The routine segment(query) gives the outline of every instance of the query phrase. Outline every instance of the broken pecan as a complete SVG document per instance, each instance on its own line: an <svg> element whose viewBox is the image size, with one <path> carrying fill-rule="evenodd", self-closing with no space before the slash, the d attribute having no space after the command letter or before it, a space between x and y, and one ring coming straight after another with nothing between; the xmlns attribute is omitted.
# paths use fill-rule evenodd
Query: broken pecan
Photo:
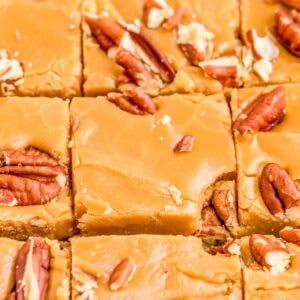
<svg viewBox="0 0 300 300"><path fill-rule="evenodd" d="M175 10L173 15L171 16L164 22L163 27L168 30L172 30L176 28L180 23L183 17L186 10L187 9L183 6L178 6Z"/></svg>
<svg viewBox="0 0 300 300"><path fill-rule="evenodd" d="M270 237L259 234L252 234L249 239L249 245L251 253L256 262L262 266L270 270L272 274L277 274L284 271L289 267L290 263L290 259L293 254L286 246L285 244L278 240L270 238Z"/></svg>
<svg viewBox="0 0 300 300"><path fill-rule="evenodd" d="M213 194L212 201L212 205L213 205L216 212L220 219L224 222L225 226L233 226L238 225L237 214L237 210L236 208L234 196L232 195L231 191L227 190L215 190Z"/></svg>
<svg viewBox="0 0 300 300"><path fill-rule="evenodd" d="M282 45L289 51L293 54L297 56L300 56L300 24L296 22L296 20L290 15L286 12L281 10L278 10L275 15L275 25L276 23L275 29L277 36Z"/></svg>
<svg viewBox="0 0 300 300"><path fill-rule="evenodd" d="M281 122L285 116L286 98L285 88L282 86L278 86L271 91L267 93L261 95L246 108L237 118L234 124L234 128L239 131L241 135L242 135L248 132L252 133L260 131L268 131Z"/></svg>
<svg viewBox="0 0 300 300"><path fill-rule="evenodd" d="M234 242L236 241L234 240L229 240L223 245L222 245L207 247L205 248L206 252L207 252L212 255L221 254L227 254L236 255L240 255L240 246Z"/></svg>
<svg viewBox="0 0 300 300"><path fill-rule="evenodd" d="M194 138L192 135L184 135L181 139L176 145L173 150L175 152L187 152L191 151L193 146Z"/></svg>
<svg viewBox="0 0 300 300"><path fill-rule="evenodd" d="M266 205L270 212L274 215L278 214L279 216L283 214L287 210L293 207L300 206L300 191L293 180L290 176L286 170L274 163L270 163L265 165L262 171L260 178L259 184L262 197Z"/></svg>
<svg viewBox="0 0 300 300"><path fill-rule="evenodd" d="M124 287L128 284L133 277L136 270L136 266L134 260L130 257L126 257L115 267L111 275L109 282L109 288L114 291Z"/></svg>
<svg viewBox="0 0 300 300"><path fill-rule="evenodd" d="M300 0L281 0L282 3L292 8L294 8L300 10Z"/></svg>
<svg viewBox="0 0 300 300"><path fill-rule="evenodd" d="M33 147L28 147L24 149L0 151L0 205L17 206L45 204L57 196L66 183L67 170L58 163L55 159L48 154Z"/></svg>
<svg viewBox="0 0 300 300"><path fill-rule="evenodd" d="M46 294L48 286L49 271L50 257L50 250L48 245L43 238L36 237L30 237L27 241L22 247L19 252L16 264L16 295L18 300L33 299L37 299L41 300L46 299Z"/></svg>
<svg viewBox="0 0 300 300"><path fill-rule="evenodd" d="M133 114L142 115L147 113L150 114L154 114L156 111L156 106L154 100L147 94L141 89L136 88L134 89L129 89L124 92L124 94L114 93L110 93L108 96L108 100L112 102L116 105L121 109L128 112Z"/></svg>
<svg viewBox="0 0 300 300"><path fill-rule="evenodd" d="M177 42L184 54L190 62L194 65L198 65L201 61L209 59L212 55L214 46L214 34L208 30L204 25L200 23L193 22L188 25L179 25L177 32Z"/></svg>
<svg viewBox="0 0 300 300"><path fill-rule="evenodd" d="M288 227L286 227L279 232L279 236L286 241L290 243L293 243L299 246L300 246L300 229L296 228Z"/></svg>

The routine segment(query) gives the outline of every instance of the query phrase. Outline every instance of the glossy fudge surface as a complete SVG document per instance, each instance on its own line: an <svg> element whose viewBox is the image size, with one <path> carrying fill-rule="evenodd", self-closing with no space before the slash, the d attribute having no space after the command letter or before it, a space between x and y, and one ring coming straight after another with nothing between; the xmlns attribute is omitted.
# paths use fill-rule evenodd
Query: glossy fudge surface
<svg viewBox="0 0 300 300"><path fill-rule="evenodd" d="M147 235L138 235L134 236L109 236L76 238L72 239L72 299L77 299L78 296L89 296L93 299L122 299L126 298L135 299L196 299L200 297L204 299L242 299L241 290L241 266L238 256L209 255L203 250L201 240L194 237ZM130 259L134 270L129 283L116 290L111 290L111 277L117 265L124 259Z"/></svg>
<svg viewBox="0 0 300 300"><path fill-rule="evenodd" d="M80 94L81 75L80 22L80 0L45 0L41 1L31 0L2 0L0 3L0 49L8 51L10 58L14 58L21 63L24 73L20 83L13 89L7 89L3 85L0 91L0 95L41 96L55 96L66 98Z"/></svg>
<svg viewBox="0 0 300 300"><path fill-rule="evenodd" d="M89 12L100 14L105 10L114 19L122 22L133 23L138 21L161 53L166 56L177 71L175 80L160 90L160 94L169 94L179 92L202 92L206 94L210 94L218 92L222 90L222 85L216 80L205 76L200 67L191 65L178 46L176 40L176 30L167 30L161 27L156 29L148 29L143 20L143 8L146 0L132 0L125 3L121 0L85 0L83 3L83 13ZM209 0L168 0L167 2L173 9L181 5L185 7L186 11L180 24L188 25L192 22L198 22L205 25L215 36L214 42L215 44L214 55L217 56L234 52L236 47L239 43L237 37L239 23L238 2L234 0L222 0L218 1L218 10L215 3ZM102 95L117 88L116 84L118 76L121 74L122 70L113 60L108 58L104 51L100 49L96 41L91 35L87 24L83 23L84 34L83 41L84 65L84 94L88 96Z"/></svg>
<svg viewBox="0 0 300 300"><path fill-rule="evenodd" d="M104 97L94 98L76 98L71 105L71 116L73 124L72 144L73 176L76 218L79 222L78 227L87 234L125 232L191 234L199 228L200 210L216 180L220 178L233 175L235 168L234 148L230 128L231 124L228 108L224 97L220 94L206 97L200 94L182 95L175 94L154 98L158 109L154 115L134 115L120 109ZM194 137L193 149L188 152L177 153L172 150L183 136L188 134Z"/></svg>
<svg viewBox="0 0 300 300"><path fill-rule="evenodd" d="M6 98L0 98L0 116L1 120L0 141L0 150L15 150L27 148L28 146L34 147L49 154L59 162L63 166L68 167L69 163L68 143L69 129L69 115L67 102L57 98L28 98L8 97ZM30 235L36 235L47 236L53 238L64 238L72 234L72 214L70 194L67 182L58 196L47 203L42 205L10 206L0 205L0 234L11 238L24 239ZM1 181L1 188L3 188L3 181Z"/></svg>

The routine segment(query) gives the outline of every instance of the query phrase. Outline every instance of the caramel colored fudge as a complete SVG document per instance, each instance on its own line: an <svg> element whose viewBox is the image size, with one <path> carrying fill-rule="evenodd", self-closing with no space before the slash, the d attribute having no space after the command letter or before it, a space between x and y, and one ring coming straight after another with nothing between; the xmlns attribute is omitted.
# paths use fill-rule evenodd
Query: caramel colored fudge
<svg viewBox="0 0 300 300"><path fill-rule="evenodd" d="M241 265L238 257L221 255L211 256L203 250L201 240L193 237L141 235L134 236L109 236L76 238L72 239L72 299L79 297L89 297L93 299L122 299L126 298L135 299L199 299L242 299L241 290Z"/></svg>
<svg viewBox="0 0 300 300"><path fill-rule="evenodd" d="M45 297L44 299L52 299L67 300L70 296L70 252L68 248L62 248L60 244L57 241L39 238L35 238L39 241L29 239L27 243L31 242L29 252L25 252L25 243L6 238L0 238L1 247L0 248L0 274L2 279L0 286L0 299L12 299L7 297L15 292L17 292L18 298L21 297L22 291L15 291L15 286L19 284L16 282L20 279L20 283L24 286L25 295L25 299L38 299L41 289L38 282L39 278L42 274L42 272L47 272L48 276L48 280L43 279L42 284L46 286ZM35 269L33 262L38 263L41 246L43 247L44 268L43 271ZM27 255L22 258L20 256L20 252ZM25 270L24 267L24 262L26 262ZM23 277L20 277L20 273L22 273ZM40 247L37 247L37 241Z"/></svg>
<svg viewBox="0 0 300 300"><path fill-rule="evenodd" d="M241 0L241 31L243 40L247 42L247 32L252 29L256 30L258 36L262 37L269 36L279 51L279 56L272 61L272 72L269 77L268 83L279 83L300 82L300 59L298 54L298 56L292 53L285 47L277 33L276 28L275 14L279 10L288 13L291 17L295 12L290 8L282 4L283 1L255 0ZM249 79L245 83L246 86L261 84L265 82L253 72ZM268 51L269 47L265 47L263 51ZM298 1L290 1L290 3L296 2ZM282 31L286 31L283 28Z"/></svg>
<svg viewBox="0 0 300 300"><path fill-rule="evenodd" d="M71 116L73 124L72 137L73 182L75 202L75 212L79 227L84 234L115 233L158 233L191 234L199 228L200 210L204 202L209 199L214 184L218 179L232 176L235 170L235 161L229 112L225 99L221 94L206 97L200 94L181 95L175 94L170 96L161 96L154 99L158 110L152 115L135 115L124 111L103 97L95 98L75 98L71 104ZM185 135L194 140L189 146L191 147L184 152L175 151Z"/></svg>
<svg viewBox="0 0 300 300"><path fill-rule="evenodd" d="M76 0L72 1L68 0L46 0L42 1L30 0L2 0L0 6L0 95L41 96L57 96L65 98L80 94L81 75L80 24L80 1Z"/></svg>
<svg viewBox="0 0 300 300"><path fill-rule="evenodd" d="M235 134L238 169L238 201L239 205L238 210L240 225L245 226L251 232L257 232L275 234L286 225L290 225L296 227L300 225L300 194L297 187L300 176L300 160L297 154L300 149L300 137L299 133L300 125L298 113L300 108L299 99L300 85L291 84L278 87L273 86L263 87L256 87L239 90L235 90L232 94L231 105L234 123L241 116L245 115L245 111L256 101L260 101L262 96L280 89L285 92L285 96L281 98L285 100L284 110L284 115L278 124L273 120L275 126L265 131L259 131L251 132L251 124L244 123L243 128L249 130L241 133L235 129ZM258 114L257 120L252 112L252 117L258 125L263 117ZM276 102L281 97L279 94L272 99ZM268 115L272 117L274 113L270 110L266 110ZM285 192L291 195L291 200L284 196ZM264 112L261 105L260 112ZM274 104L273 111L277 110ZM274 187L269 190L270 184Z"/></svg>
<svg viewBox="0 0 300 300"><path fill-rule="evenodd" d="M268 268L263 266L255 260L251 251L249 244L249 237L243 237L240 242L242 258L244 263L243 272L244 294L244 300L261 299L269 299L273 300L286 299L298 299L300 295L300 287L299 283L300 269L300 247L292 243L285 243L284 241L280 241L281 245L286 249L292 253L292 255L288 261L289 263L285 270L281 270L280 272L272 273ZM268 249L271 252L276 250L271 248ZM278 256L278 263L280 259Z"/></svg>
<svg viewBox="0 0 300 300"><path fill-rule="evenodd" d="M68 166L69 162L68 149L69 122L68 103L57 98L26 98L9 97L0 99L0 116L1 120L0 143L0 235L24 240L28 235L37 235L60 239L70 236L72 232L72 214L68 183Z"/></svg>
<svg viewBox="0 0 300 300"><path fill-rule="evenodd" d="M177 34L177 27L172 30L168 30L160 26L157 28L149 28L145 22L145 17L144 8L146 4L147 0L132 0L125 3L121 0L85 0L83 3L83 13L107 14L110 18L118 21L122 23L138 24L146 33L157 48L160 54L166 57L175 70L175 78L163 84L158 94L169 94L179 92L201 92L207 94L215 93L221 90L222 86L220 82L212 78L205 75L197 63L192 64L190 60L186 57L178 45ZM185 11L179 25L202 24L199 29L196 25L192 28L186 27L186 40L190 39L195 43L204 35L209 34L213 43L213 51L208 58L233 53L239 43L237 38L239 22L238 5L238 1L232 0L224 0L218 1L218 10L214 1L206 0L200 0L196 1L188 0L167 0L166 4L172 11L181 6L185 7ZM118 88L117 81L123 69L100 48L96 40L91 34L91 32L87 24L83 22L84 35L83 40L84 66L84 95L91 96L102 95L110 91L114 91ZM126 46L121 43L121 46Z"/></svg>

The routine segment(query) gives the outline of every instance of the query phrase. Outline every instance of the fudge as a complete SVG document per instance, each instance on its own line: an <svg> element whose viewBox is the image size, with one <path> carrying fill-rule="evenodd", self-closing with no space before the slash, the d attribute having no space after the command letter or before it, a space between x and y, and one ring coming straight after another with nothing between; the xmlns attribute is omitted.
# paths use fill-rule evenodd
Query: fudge
<svg viewBox="0 0 300 300"><path fill-rule="evenodd" d="M232 178L235 176L235 158L228 107L223 95L206 96L199 94L160 96L154 99L146 98L145 105L137 106L121 94L114 93L106 98L75 98L71 104L72 132L72 162L75 214L81 232L85 234L114 233L153 233L190 234L199 229L200 209L210 199L215 181Z"/></svg>
<svg viewBox="0 0 300 300"><path fill-rule="evenodd" d="M68 169L69 159L68 150L69 120L68 103L58 98L29 98L8 97L0 99L0 116L1 120L0 145L0 235L17 239L25 239L31 235L44 236L61 239L73 234L73 221L68 180Z"/></svg>
<svg viewBox="0 0 300 300"><path fill-rule="evenodd" d="M0 295L0 299L56 299L67 300L70 296L70 252L67 247L63 247L55 240L44 239L39 237L30 237L25 243L7 238L0 238L0 266L1 264L0 272L1 276Z"/></svg>
<svg viewBox="0 0 300 300"><path fill-rule="evenodd" d="M300 247L293 243L287 243L286 241L276 238L273 236L266 236L259 234L255 234L249 237L243 237L240 241L242 258L244 263L243 268L244 298L245 300L256 299L297 299L300 295L299 277L300 263Z"/></svg>
<svg viewBox="0 0 300 300"><path fill-rule="evenodd" d="M67 0L46 0L42 1L30 0L2 0L0 6L0 95L37 96L56 96L65 98L80 94L81 76L81 59L80 4L80 0L71 1Z"/></svg>
<svg viewBox="0 0 300 300"><path fill-rule="evenodd" d="M280 1L258 0L241 0L241 34L242 38L247 45L252 42L254 37L254 50L256 58L256 62L253 66L253 71L250 76L245 82L246 86L262 84L266 82L273 83L280 83L299 82L300 78L300 65L299 52L294 52L297 48L300 49L299 40L297 37L297 28L299 21L297 14L296 6L290 7L283 4L284 2L297 5L298 1ZM291 49L291 44L295 49Z"/></svg>
<svg viewBox="0 0 300 300"><path fill-rule="evenodd" d="M122 299L126 298L135 299L199 299L242 299L241 274L241 266L237 255L224 255L218 254L213 257L203 250L201 240L194 237L147 235L128 236L75 237L71 240L72 252L72 299Z"/></svg>
<svg viewBox="0 0 300 300"><path fill-rule="evenodd" d="M131 70L143 69L139 77L146 77L145 73L158 80L158 89L153 94L169 94L177 92L202 92L206 94L216 93L222 89L222 84L199 66L200 61L212 59L221 56L235 54L237 45L239 45L238 36L239 17L238 8L238 1L232 0L226 0L218 1L218 10L212 1L206 0L193 1L173 0L164 1L160 0L134 0L125 2L120 0L84 0L83 5L83 26L84 92L85 96L97 96L122 88L124 82L131 81L136 74L129 74ZM130 62L126 65L116 52L116 48L129 50ZM151 24L151 17L154 22L161 20L165 17L172 17L167 26L156 24ZM146 69L141 64L139 59L145 63ZM150 20L150 25L147 20L150 12ZM163 6L163 10L154 9ZM149 73L149 68L154 75ZM223 83L227 80L222 78Z"/></svg>
<svg viewBox="0 0 300 300"><path fill-rule="evenodd" d="M275 234L286 225L299 227L300 205L300 192L298 188L300 175L300 161L297 155L292 155L300 149L299 120L298 116L299 106L298 96L300 89L300 85L257 87L240 90L235 90L232 94L231 105L234 124L237 157L238 175L238 213L240 225L245 227L250 232L255 232Z"/></svg>

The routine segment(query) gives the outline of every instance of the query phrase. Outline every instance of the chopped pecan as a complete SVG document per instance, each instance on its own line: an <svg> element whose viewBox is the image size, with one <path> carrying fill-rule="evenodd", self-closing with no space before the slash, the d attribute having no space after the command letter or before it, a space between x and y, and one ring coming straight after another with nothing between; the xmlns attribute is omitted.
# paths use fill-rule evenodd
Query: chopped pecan
<svg viewBox="0 0 300 300"><path fill-rule="evenodd" d="M191 151L193 146L194 138L192 135L184 135L181 139L175 146L173 151L176 152L187 152Z"/></svg>
<svg viewBox="0 0 300 300"><path fill-rule="evenodd" d="M239 131L241 135L242 135L248 132L252 133L260 131L268 131L281 122L285 116L286 98L285 88L282 86L278 86L269 92L261 95L246 108L237 118L234 124L234 128Z"/></svg>
<svg viewBox="0 0 300 300"><path fill-rule="evenodd" d="M0 152L0 204L10 206L21 205L19 206L44 204L56 197L66 183L67 170L58 163L55 159L48 154L33 147L28 147L24 149L14 150L5 150Z"/></svg>
<svg viewBox="0 0 300 300"><path fill-rule="evenodd" d="M216 212L220 219L224 222L225 226L233 226L238 225L237 215L237 211L234 197L231 192L232 191L226 190L215 190L213 194L212 201L212 205L213 205Z"/></svg>
<svg viewBox="0 0 300 300"><path fill-rule="evenodd" d="M279 232L279 236L286 241L290 243L293 243L299 246L300 246L300 229L298 228L286 227Z"/></svg>
<svg viewBox="0 0 300 300"><path fill-rule="evenodd" d="M27 241L22 247L19 252L16 264L16 295L18 300L33 299L37 299L41 300L46 299L46 294L48 286L49 271L50 257L50 250L48 245L43 238L36 237L30 237Z"/></svg>
<svg viewBox="0 0 300 300"><path fill-rule="evenodd" d="M227 254L236 255L240 255L240 246L234 241L236 240L230 239L232 240L228 240L224 245L213 246L205 248L206 252L207 252L212 255L221 254Z"/></svg>
<svg viewBox="0 0 300 300"><path fill-rule="evenodd" d="M278 10L275 15L275 25L276 23L275 29L277 36L282 45L289 51L293 54L297 56L300 56L300 24L296 22L296 21L291 14L290 16L287 12L280 10Z"/></svg>
<svg viewBox="0 0 300 300"><path fill-rule="evenodd" d="M124 287L128 284L133 277L136 270L136 266L134 260L130 257L126 257L115 267L110 277L109 284L109 288L114 291Z"/></svg>
<svg viewBox="0 0 300 300"><path fill-rule="evenodd" d="M262 171L259 182L261 194L264 201L267 207L272 214L280 216L289 209L295 207L300 206L300 191L293 180L290 176L286 170L274 163L270 163L265 165Z"/></svg>
<svg viewBox="0 0 300 300"><path fill-rule="evenodd" d="M249 245L251 253L256 262L257 262L262 266L270 270L272 274L276 274L280 273L284 271L289 267L290 263L290 259L293 254L286 246L285 244L278 240L270 238L270 237L259 234L252 234L249 239Z"/></svg>
<svg viewBox="0 0 300 300"><path fill-rule="evenodd" d="M164 22L163 27L168 30L172 30L176 28L180 23L185 13L186 9L184 6L178 6L175 10L173 15L171 16Z"/></svg>
<svg viewBox="0 0 300 300"><path fill-rule="evenodd" d="M239 62L236 56L224 56L216 59L205 61L198 64L203 70L206 75L215 79L221 82L223 86L230 87L238 87L242 84L239 78Z"/></svg>
<svg viewBox="0 0 300 300"><path fill-rule="evenodd" d="M300 0L281 0L282 3L292 8L294 8L300 10Z"/></svg>
<svg viewBox="0 0 300 300"><path fill-rule="evenodd" d="M190 62L194 65L198 65L199 62L209 59L212 55L214 46L214 34L208 30L204 25L200 23L193 22L188 25L182 25L178 26L177 35L177 42L184 54Z"/></svg>
<svg viewBox="0 0 300 300"><path fill-rule="evenodd" d="M144 17L145 23L147 27L153 29L157 28L164 22L166 18L171 17L173 14L173 9L164 1L166 0L147 0L144 6Z"/></svg>
<svg viewBox="0 0 300 300"><path fill-rule="evenodd" d="M134 30L130 27L127 28L133 41L144 51L144 55L148 56L148 61L149 67L153 70L157 69L159 74L163 81L169 83L173 81L175 77L176 72L166 57L163 55L149 38L144 31L139 28L135 28Z"/></svg>
<svg viewBox="0 0 300 300"><path fill-rule="evenodd" d="M114 93L110 93L108 96L108 100L112 102L116 105L121 109L128 112L133 114L142 115L147 113L150 114L154 114L156 111L156 106L154 100L147 94L141 89L136 88L134 89L129 89L124 92L124 94Z"/></svg>

